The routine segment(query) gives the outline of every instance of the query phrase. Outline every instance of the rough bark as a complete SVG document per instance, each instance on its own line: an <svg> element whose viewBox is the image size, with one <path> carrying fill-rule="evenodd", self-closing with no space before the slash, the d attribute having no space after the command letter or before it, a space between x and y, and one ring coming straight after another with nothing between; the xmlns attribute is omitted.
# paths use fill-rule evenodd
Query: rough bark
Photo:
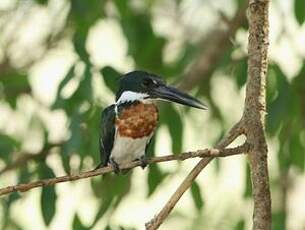
<svg viewBox="0 0 305 230"><path fill-rule="evenodd" d="M247 142L253 147L249 153L249 161L251 173L253 197L254 201L253 224L253 229L271 229L271 202L269 186L269 182L267 162L267 146L264 129L265 112L266 108L265 95L265 87L267 68L268 33L269 28L268 21L268 12L269 0L251 0L249 4L248 18L249 22L248 59L248 78L246 92L245 107L243 117L245 131L247 138Z"/></svg>

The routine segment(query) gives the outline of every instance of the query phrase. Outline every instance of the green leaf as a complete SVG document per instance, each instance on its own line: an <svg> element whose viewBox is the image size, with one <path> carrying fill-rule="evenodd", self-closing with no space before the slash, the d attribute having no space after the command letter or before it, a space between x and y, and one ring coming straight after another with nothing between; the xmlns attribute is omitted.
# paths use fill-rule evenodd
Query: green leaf
<svg viewBox="0 0 305 230"><path fill-rule="evenodd" d="M97 106L92 106L84 115L82 121L86 124L86 128L82 130L82 136L84 152L83 155L87 156L88 155L93 158L96 163L96 164L100 163L99 147L99 142L100 124L100 120L102 108Z"/></svg>
<svg viewBox="0 0 305 230"><path fill-rule="evenodd" d="M103 199L105 201L109 200L120 199L129 192L131 184L131 175L132 171L125 175L117 175L107 174L106 176L95 178L91 180L92 184L92 188L96 197Z"/></svg>
<svg viewBox="0 0 305 230"><path fill-rule="evenodd" d="M239 61L236 65L236 70L234 78L236 79L237 85L239 89L244 86L247 80L247 60L248 59L244 58L243 59Z"/></svg>
<svg viewBox="0 0 305 230"><path fill-rule="evenodd" d="M160 167L156 164L150 164L148 170L148 193L147 195L148 197L152 195L155 191L157 187L164 179L166 175L166 174L161 171Z"/></svg>
<svg viewBox="0 0 305 230"><path fill-rule="evenodd" d="M8 162L11 158L11 153L17 148L19 148L19 144L16 140L9 136L4 134L0 134L0 158L1 158L6 162Z"/></svg>
<svg viewBox="0 0 305 230"><path fill-rule="evenodd" d="M69 127L69 129L71 133L71 135L68 141L66 142L65 143L63 147L63 154L67 154L68 155L74 152L79 152L79 149L82 142L81 127L80 128L81 120L81 115L77 112L76 112L72 115Z"/></svg>
<svg viewBox="0 0 305 230"><path fill-rule="evenodd" d="M9 103L12 108L16 108L16 104L18 96L25 93L31 93L31 88L28 79L27 75L23 73L13 71L11 72L1 73L0 87L2 85L3 85L5 100Z"/></svg>
<svg viewBox="0 0 305 230"><path fill-rule="evenodd" d="M271 65L268 72L268 74L266 88L266 97L267 103L268 105L275 100L278 95L278 84L277 73Z"/></svg>
<svg viewBox="0 0 305 230"><path fill-rule="evenodd" d="M87 27L80 27L75 33L73 37L73 43L75 51L81 59L83 61L88 65L90 62L89 55L86 48L86 42L89 30L89 28Z"/></svg>
<svg viewBox="0 0 305 230"><path fill-rule="evenodd" d="M238 221L238 222L234 228L236 230L244 230L245 228L245 221L243 220L242 220Z"/></svg>
<svg viewBox="0 0 305 230"><path fill-rule="evenodd" d="M286 228L286 213L282 211L280 211L272 213L272 229L275 230L285 230Z"/></svg>
<svg viewBox="0 0 305 230"><path fill-rule="evenodd" d="M295 133L289 137L290 141L289 142L289 150L290 154L289 155L291 158L291 163L298 168L303 172L304 172L305 162L305 158L304 147L301 142L300 137L300 132Z"/></svg>
<svg viewBox="0 0 305 230"><path fill-rule="evenodd" d="M281 171L287 172L289 169L291 165L291 158L289 148L288 150L289 144L288 146L289 138L288 140L284 139L288 137L286 136L289 135L289 129L287 133L286 130L287 128L283 127L281 131L279 136L281 137L279 139L280 143L280 147L277 156L278 161L280 170Z"/></svg>
<svg viewBox="0 0 305 230"><path fill-rule="evenodd" d="M53 110L55 108L63 108L66 112L68 116L70 116L74 113L79 111L80 106L85 102L91 103L93 99L92 79L91 66L92 65L86 65L85 70L79 84L77 89L75 91L70 98L66 99L59 97L53 106ZM64 80L64 82L68 81L69 78L72 78L73 74L72 68L71 70L68 74Z"/></svg>
<svg viewBox="0 0 305 230"><path fill-rule="evenodd" d="M200 188L197 182L195 181L194 181L191 186L191 192L194 203L198 211L200 211L202 208L204 204L201 193Z"/></svg>
<svg viewBox="0 0 305 230"><path fill-rule="evenodd" d="M45 5L48 3L48 0L35 0L38 4Z"/></svg>
<svg viewBox="0 0 305 230"><path fill-rule="evenodd" d="M96 0L85 1L81 0L71 0L71 8L70 13L72 21L73 20L75 28L75 32L73 38L73 43L75 51L83 62L85 62L88 66L90 63L90 59L89 54L86 48L86 43L90 29L97 20L103 17L104 13L104 5L106 1Z"/></svg>
<svg viewBox="0 0 305 230"><path fill-rule="evenodd" d="M104 4L108 1L98 0L92 0L88 1L78 0L71 0L71 8L70 12L73 20L75 21L75 25L78 29L82 28L82 29L86 28L90 28L98 19L104 16Z"/></svg>
<svg viewBox="0 0 305 230"><path fill-rule="evenodd" d="M158 185L164 180L167 175L167 173L163 173L158 165L159 164L150 164L148 168L147 182L148 184L148 191L147 195L148 197L152 195L156 190ZM157 132L150 142L148 147L146 151L147 156L150 157L154 156L155 150L155 141L158 134L158 132Z"/></svg>
<svg viewBox="0 0 305 230"><path fill-rule="evenodd" d="M172 142L172 151L175 153L180 153L182 150L183 129L183 126L181 118L179 114L174 108L172 104L167 103L166 105L162 106L162 110L161 112L160 119L161 123L166 125L168 127L170 134Z"/></svg>
<svg viewBox="0 0 305 230"><path fill-rule="evenodd" d="M291 88L284 74L278 66L272 66L270 69L270 74L274 73L276 76L277 93L277 97L271 102L267 104L268 110L267 108L268 113L266 126L266 130L269 134L274 135L278 130L281 126L285 120L289 119L289 114L291 110L291 106L294 105L291 103L292 95Z"/></svg>
<svg viewBox="0 0 305 230"><path fill-rule="evenodd" d="M56 109L63 108L65 103L65 101L62 97L61 94L63 89L68 83L75 75L74 73L75 71L75 65L73 65L69 70L65 77L63 79L60 83L58 87L57 92L56 99L53 105L52 104L52 109Z"/></svg>
<svg viewBox="0 0 305 230"><path fill-rule="evenodd" d="M111 209L111 204L113 200L112 199L108 199L104 201L103 201L99 209L91 226L90 227L91 230L96 224L99 220L101 218L102 218L105 213Z"/></svg>
<svg viewBox="0 0 305 230"><path fill-rule="evenodd" d="M246 187L244 193L244 197L247 198L251 197L252 195L252 190L251 175L249 166L247 162L245 162L246 164Z"/></svg>
<svg viewBox="0 0 305 230"><path fill-rule="evenodd" d="M67 174L71 173L70 172L70 161L71 155L67 154L64 151L66 150L62 150L63 154L60 154L61 162L64 169Z"/></svg>
<svg viewBox="0 0 305 230"><path fill-rule="evenodd" d="M52 220L55 215L56 207L56 201L57 197L54 186L51 186L47 187L43 187L41 197L41 204L43 219L45 223L48 226L50 224Z"/></svg>
<svg viewBox="0 0 305 230"><path fill-rule="evenodd" d="M94 193L96 197L100 198L101 205L93 223L91 226L91 229L105 213L112 210L118 206L126 194L130 191L131 183L131 176L132 170L128 174L122 175L116 175L108 174L104 176L100 177L96 177L91 180L91 185Z"/></svg>
<svg viewBox="0 0 305 230"><path fill-rule="evenodd" d="M91 66L90 65L86 65L85 71L84 71L82 79L76 92L73 94L72 99L79 101L80 101L83 99L87 100L91 102L92 100L93 95L92 82Z"/></svg>
<svg viewBox="0 0 305 230"><path fill-rule="evenodd" d="M114 93L117 91L118 81L120 77L122 74L118 72L113 68L109 66L105 66L107 67L102 68L101 73L104 81L107 87Z"/></svg>
<svg viewBox="0 0 305 230"><path fill-rule="evenodd" d="M296 19L301 26L304 23L305 19L305 1L303 0L295 0L294 3L294 11Z"/></svg>
<svg viewBox="0 0 305 230"><path fill-rule="evenodd" d="M210 76L212 73L213 75L214 70L219 69L226 70L230 69L230 65L232 62L232 52L235 50L233 46L225 50L223 50L223 53L221 57L215 64L212 68L210 72L207 74ZM214 41L209 41L206 45L205 43L205 47L209 47L210 45L214 43ZM235 67L236 63L238 66L239 62L233 62L233 67ZM200 51L200 48L199 50L197 45L197 52L201 52ZM232 75L231 71L228 75ZM209 78L211 77L206 76L205 78ZM205 82L206 81L202 81L201 84L201 86L203 82ZM199 55L201 53L197 54Z"/></svg>
<svg viewBox="0 0 305 230"><path fill-rule="evenodd" d="M114 2L120 14L121 18L120 22L124 33L128 41L128 52L133 58L136 64L137 68L142 69L153 72L157 74L163 75L164 71L163 58L163 54L164 48L166 44L166 39L162 37L155 34L151 23L151 18L150 14L146 14L138 11L134 9L128 1L115 0Z"/></svg>
<svg viewBox="0 0 305 230"><path fill-rule="evenodd" d="M302 67L296 77L292 80L292 84L295 89L294 90L302 95L305 91L305 85L304 87L305 80L304 75L305 77L305 60L303 60Z"/></svg>
<svg viewBox="0 0 305 230"><path fill-rule="evenodd" d="M89 228L84 226L81 221L78 215L76 213L73 220L73 224L72 227L73 225L73 230L86 230L91 228Z"/></svg>
<svg viewBox="0 0 305 230"><path fill-rule="evenodd" d="M48 226L51 222L56 212L56 203L57 197L55 189L55 187L53 186L42 187L41 199L40 200L41 204L41 208L43 219L46 225ZM52 170L51 168L44 164L41 164L39 170L40 177L47 178L51 178L55 177L55 175Z"/></svg>
<svg viewBox="0 0 305 230"><path fill-rule="evenodd" d="M31 181L31 179L34 173L29 170L29 166L28 165L24 165L22 168L21 166L18 172L18 183L29 183L27 182Z"/></svg>
<svg viewBox="0 0 305 230"><path fill-rule="evenodd" d="M9 216L5 218L4 223L1 223L2 228L0 229L18 230L22 230L25 228L23 228L18 224L20 223L16 223L16 221Z"/></svg>
<svg viewBox="0 0 305 230"><path fill-rule="evenodd" d="M12 204L16 201L21 198L21 197L20 193L15 193L17 192L13 193L12 193L7 196L8 197L3 198L3 199L1 203L3 210L2 208L3 214L1 215L8 217L9 217L10 208ZM3 223L3 226L6 226L4 225L9 223ZM5 221L8 221L7 217L6 219L5 217ZM7 228L2 228L5 229Z"/></svg>
<svg viewBox="0 0 305 230"><path fill-rule="evenodd" d="M245 4L245 0L236 0L236 1L238 8L240 8L244 5L242 4Z"/></svg>

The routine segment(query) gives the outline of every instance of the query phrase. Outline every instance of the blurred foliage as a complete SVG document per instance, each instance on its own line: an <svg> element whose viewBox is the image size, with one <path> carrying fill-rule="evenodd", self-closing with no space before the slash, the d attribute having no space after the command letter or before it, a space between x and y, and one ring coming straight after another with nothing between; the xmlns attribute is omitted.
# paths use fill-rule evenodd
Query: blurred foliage
<svg viewBox="0 0 305 230"><path fill-rule="evenodd" d="M204 204L200 189L200 187L197 182L194 182L191 187L191 193L196 207L199 212L203 207Z"/></svg>
<svg viewBox="0 0 305 230"><path fill-rule="evenodd" d="M304 23L305 19L305 1L299 0L295 0L294 3L294 10L295 16L297 20L300 25Z"/></svg>
<svg viewBox="0 0 305 230"><path fill-rule="evenodd" d="M41 199L41 208L43 219L47 226L48 225L49 225L53 218L55 214L56 210L56 200L57 196L56 194L55 187L54 186L50 186L48 187L44 187L42 188ZM44 164L40 164L39 167L39 172L38 172L41 176L39 177L44 178L42 177L50 178L55 177L55 175L51 168Z"/></svg>
<svg viewBox="0 0 305 230"><path fill-rule="evenodd" d="M99 163L98 144L100 112L107 104L102 100L96 99L94 89L94 76L98 75L101 80L113 95L117 88L117 82L122 72L111 66L94 66L87 48L87 39L91 29L97 22L106 19L114 19L119 23L128 45L127 55L133 59L135 69L144 69L163 76L170 82L178 82L189 69L189 67L206 48L200 41L191 41L188 36L183 42L181 51L174 61L168 62L164 61L164 53L170 51L166 48L171 38L156 33L152 23L153 19L153 6L159 1L143 1L142 7L136 7L129 1L116 0L112 2L104 0L66 0L69 4L69 9L63 28L56 32L50 31L49 36L57 39L46 39L44 44L47 48L46 52L51 52L53 46L65 40L69 40L77 57L59 84L54 103L43 108L52 111L64 111L68 122L69 136L57 145L56 150L59 154L62 166L67 173L71 172L73 156L78 156L80 160L77 170L84 170L86 160L90 159L93 167ZM279 178L275 178L272 184L278 190L282 189L282 176L286 177L292 168L300 174L304 173L305 163L305 102L305 61L303 61L301 70L296 76L288 77L282 70L280 66L272 61L268 72L267 93L267 112L266 131L269 139L278 141L278 151L276 155L280 171ZM195 86L198 97L205 97L210 106L211 119L220 125L220 136L225 134L227 126L226 116L218 104L213 100L212 95L211 79L216 72L231 76L238 92L244 90L247 73L247 61L246 54L236 59L232 52L240 51L240 47L234 45L223 52L223 58L219 63L215 63L212 73L201 84L200 90ZM18 108L18 102L23 96L28 95L39 102L38 98L33 95L29 78L31 66L40 61L40 59L29 60L30 65L15 64L9 53L10 47L0 45L0 95L1 103L8 106L15 112ZM92 229L102 217L115 210L131 189L132 172L125 176L117 176L109 175L91 179L91 187L95 198L99 200L99 207L93 222L90 226L86 226L81 220L78 213L74 214L72 229ZM172 150L175 154L183 151L183 138L184 126L181 116L181 112L171 105L160 104L160 126L166 127L172 140ZM15 169L18 183L23 183L40 178L55 177L54 169L46 162L47 155L37 160L28 161L20 167ZM21 156L23 137L12 134L6 130L0 130L0 161L3 168L10 165ZM47 227L51 224L56 212L57 191L56 187L41 188L41 211L44 222ZM11 206L23 197L15 192L1 200L3 213L0 228L5 229L24 229L13 221L10 211ZM162 182L169 174L161 169L157 164L149 166L147 176L147 196L152 196ZM203 188L197 183L193 183L190 192L199 217L205 207L205 199L202 195ZM294 15L299 25L304 25L305 17L305 0L294 0ZM281 229L285 224L287 210L274 210L274 229ZM250 169L246 167L244 199L248 199L251 195ZM45 129L46 124L41 124L45 136L41 148L49 152L54 145L48 138L49 131ZM231 229L245 229L245 220L238 217ZM78 83L74 92L68 96L64 93L65 88L74 81ZM32 3L44 8L50 7L50 0L37 0ZM107 229L123 229L118 222L114 228L112 223L108 222ZM153 140L149 150L151 156L154 152L155 144ZM182 1L173 1L174 6L178 9ZM245 1L236 0L236 4L239 8ZM239 30L248 29L243 22ZM114 9L114 13L109 13L110 9ZM22 1L18 1L18 5L22 5ZM184 108L186 115L189 110ZM17 5L15 11L20 10Z"/></svg>

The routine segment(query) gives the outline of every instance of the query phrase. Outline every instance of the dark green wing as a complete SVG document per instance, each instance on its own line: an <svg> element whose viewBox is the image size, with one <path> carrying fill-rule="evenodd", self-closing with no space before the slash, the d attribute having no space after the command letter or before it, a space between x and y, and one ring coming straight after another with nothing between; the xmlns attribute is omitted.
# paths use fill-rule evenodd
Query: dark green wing
<svg viewBox="0 0 305 230"><path fill-rule="evenodd" d="M107 166L111 152L113 147L115 132L115 105L112 105L104 109L101 115L101 122L99 143L100 145L100 152L102 164L102 166Z"/></svg>

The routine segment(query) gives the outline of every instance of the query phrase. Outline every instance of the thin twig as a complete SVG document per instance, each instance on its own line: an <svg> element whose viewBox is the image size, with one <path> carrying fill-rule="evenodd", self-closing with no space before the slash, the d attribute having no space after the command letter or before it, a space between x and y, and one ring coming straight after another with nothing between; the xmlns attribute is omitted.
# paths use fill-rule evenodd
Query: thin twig
<svg viewBox="0 0 305 230"><path fill-rule="evenodd" d="M222 149L226 147L232 143L237 137L244 133L243 123L243 119L242 119L234 125L233 126L228 132L226 136L216 145L216 148Z"/></svg>
<svg viewBox="0 0 305 230"><path fill-rule="evenodd" d="M68 181L72 181L101 175L112 172L113 168L109 166L98 169L85 172L75 175L69 175L47 179L29 183L10 186L0 189L0 196L13 192L19 191L24 192L37 187L41 187L48 186ZM201 157L224 157L244 153L245 149L249 148L248 143L243 145L235 148L219 149L210 149L200 150L193 152L187 152L176 155L172 155L157 157L152 158L147 161L148 164L178 160L182 161L190 158ZM120 170L127 169L131 169L138 166L141 166L141 162L139 161L132 162L120 165Z"/></svg>

